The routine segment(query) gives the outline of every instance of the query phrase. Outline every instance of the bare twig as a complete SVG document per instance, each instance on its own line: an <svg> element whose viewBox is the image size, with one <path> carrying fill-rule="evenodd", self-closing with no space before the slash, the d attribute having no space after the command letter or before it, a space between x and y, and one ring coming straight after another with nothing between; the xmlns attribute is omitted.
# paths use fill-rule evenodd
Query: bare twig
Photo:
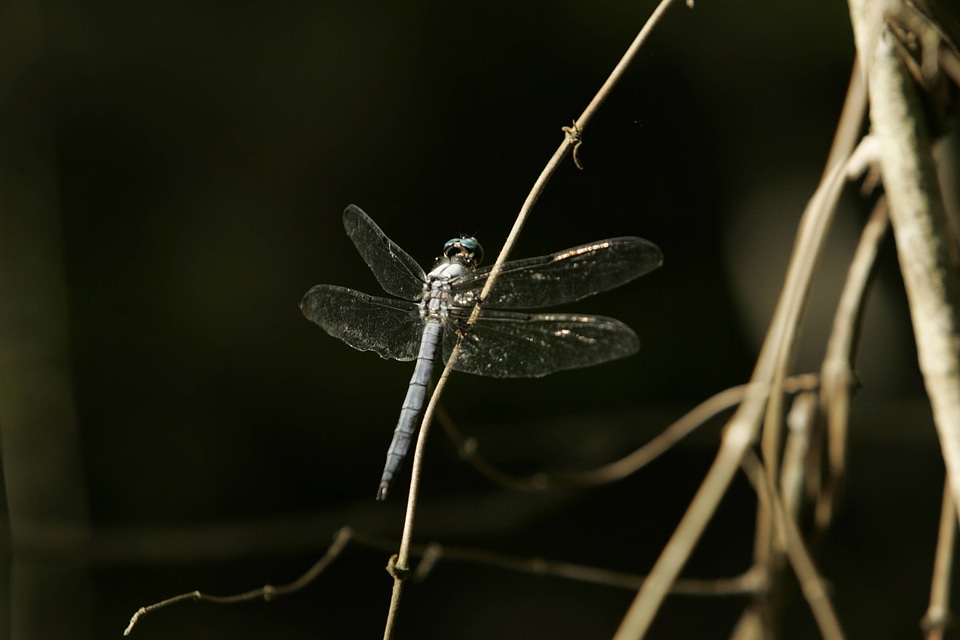
<svg viewBox="0 0 960 640"><path fill-rule="evenodd" d="M957 517L951 497L949 481L947 480L944 487L939 530L936 550L929 605L922 624L927 640L942 640L946 629L952 618L949 611L951 584L951 571L953 564L954 548L957 526Z"/></svg>
<svg viewBox="0 0 960 640"><path fill-rule="evenodd" d="M747 476L757 493L760 500L765 503L772 516L780 542L796 574L800 588L810 607L824 640L842 640L844 636L835 612L830 602L825 582L819 575L795 521L788 514L778 496L775 484L770 479L769 474L764 472L761 462L751 449L744 454L742 466Z"/></svg>
<svg viewBox="0 0 960 640"><path fill-rule="evenodd" d="M851 394L857 384L854 364L869 282L873 273L880 244L885 236L888 223L886 201L882 197L877 203L865 227L847 275L847 279L839 301L821 370L820 404L826 420L828 474L826 483L817 495L815 521L821 530L829 526L835 506L835 500L842 486L845 472L846 444Z"/></svg>
<svg viewBox="0 0 960 640"><path fill-rule="evenodd" d="M576 581L622 589L636 590L642 583L645 576L574 563L535 557L517 557L474 548L441 545L437 543L411 544L408 549L408 556L423 558L411 576L417 580L424 580L435 565L442 560L496 567L504 570ZM297 579L292 582L278 586L268 585L242 593L226 596L217 596L203 593L197 590L171 597L141 608L133 614L123 636L128 636L145 615L184 602L208 602L214 604L235 604L257 600L271 600L297 592L311 583L337 559L349 545L390 552L397 547L397 540L354 532L350 527L343 527L334 534L334 539L325 554ZM677 581L670 592L676 595L719 597L752 593L762 588L762 574L751 570L743 574L727 578L707 579L690 578Z"/></svg>
<svg viewBox="0 0 960 640"><path fill-rule="evenodd" d="M860 154L853 154L866 109L866 91L859 67L855 63L845 100L821 182L804 215L814 217L815 207L826 206L832 210L839 195L839 182L829 189L825 188L833 175L835 180L839 179L839 173L860 174L874 155L870 150L870 145L862 142L858 146ZM764 420L762 450L772 480L776 477L782 430L782 394L774 394L767 406ZM773 584L773 575L783 564L772 556L780 554L772 549L771 524L770 517L760 504L757 518L754 555L756 564L766 566L770 574L767 579ZM794 331L782 337L773 370L773 384L787 374L795 346ZM757 599L744 615L756 618L756 622L737 626L741 630L752 629L763 624L771 624L773 617L769 599ZM735 633L732 637L736 640L744 640L754 635ZM790 304L791 298L781 295L781 303ZM816 194L830 193L830 197L821 199ZM771 324L771 333L776 329L776 319ZM803 256L797 251L794 256ZM792 316L796 311L787 311Z"/></svg>
<svg viewBox="0 0 960 640"><path fill-rule="evenodd" d="M855 59L851 73L846 95L823 174L821 179L825 179L831 168L838 164L843 163L853 150L861 136L861 130L866 111L867 99L866 84L858 60Z"/></svg>
<svg viewBox="0 0 960 640"><path fill-rule="evenodd" d="M955 84L960 85L960 56L955 52L946 48L940 49L940 66L943 71Z"/></svg>
<svg viewBox="0 0 960 640"><path fill-rule="evenodd" d="M525 477L513 476L493 466L480 455L474 438L465 438L456 428L451 418L442 411L438 414L441 423L463 457L484 476L505 487L521 491L538 491L554 487L583 486L593 486L613 482L624 478L636 472L661 455L716 415L740 402L746 393L747 385L739 385L720 392L709 398L667 427L651 440L623 458L590 470L552 474L540 473ZM792 393L813 390L819 386L819 378L811 373L789 377L785 382L785 393Z"/></svg>
<svg viewBox="0 0 960 640"><path fill-rule="evenodd" d="M821 194L832 173L849 162L859 135L866 107L866 96L865 85L860 76L858 65L854 64L845 100L818 191ZM782 425L782 394L774 394L766 408L763 433L763 456L772 480L777 474ZM766 566L771 555L770 518L760 506L757 519L755 543L755 563ZM774 371L773 383L787 375L795 342L790 335L782 337ZM757 615L764 620L770 620L771 616L758 614L757 607L763 604L756 600L754 606L749 609L746 615ZM823 200L823 205L833 209L840 190L836 190L830 197ZM805 218L813 209L815 202L819 205L820 201L815 197L808 206ZM767 577L772 581L772 574L778 563L768 565L771 575ZM790 299L782 297L780 301L789 303ZM799 313L795 310L788 313Z"/></svg>
<svg viewBox="0 0 960 640"><path fill-rule="evenodd" d="M201 601L219 604L232 604L254 600L271 600L297 591L308 585L330 565L340 554L354 535L347 526L336 532L334 540L323 557L302 575L293 582L278 586L268 585L246 592L229 596L215 596L196 591L181 594L141 608L133 615L123 634L128 637L142 617L147 614L178 603L188 601Z"/></svg>
<svg viewBox="0 0 960 640"><path fill-rule="evenodd" d="M410 545L410 556L424 558L411 575L416 581L425 579L434 566L442 560L496 567L508 571L553 577L617 588L635 590L643 583L645 576L574 563L535 557L522 558L480 549L441 545L436 543ZM714 579L697 579L691 578L679 580L674 584L671 593L675 595L700 596L724 596L750 594L762 588L762 575L754 570L736 576ZM351 540L357 545L388 551L396 547L396 540L356 533Z"/></svg>
<svg viewBox="0 0 960 640"><path fill-rule="evenodd" d="M814 472L807 467L808 455L818 416L818 394L814 390L800 394L795 397L786 418L787 432L784 448L779 484L781 494L780 498L788 515L796 520L800 514L803 502L804 491L809 475Z"/></svg>
<svg viewBox="0 0 960 640"><path fill-rule="evenodd" d="M480 295L480 301L475 307L470 321L473 322L479 314L482 301L488 297L503 265L507 260L533 206L545 188L559 164L571 150L581 144L584 131L603 103L609 96L667 10L677 0L662 0L660 2L600 89L580 116L571 127L564 127L566 137L541 173L527 197L522 207L503 247L500 252Z"/></svg>
<svg viewBox="0 0 960 640"><path fill-rule="evenodd" d="M561 162L571 150L580 145L582 132L634 59L637 53L667 9L676 0L662 0L592 101L565 135L564 140L547 163L527 197L489 275L478 300L468 321L468 325L474 323L479 316L483 300L487 298L523 227L533 206L543 192ZM422 420L412 467L412 476L408 497L407 509L400 548L395 561L388 569L394 578L394 585L384 633L385 640L392 636L402 590L402 584L408 569L408 557L417 501L417 495L422 466L422 455L431 420L459 352L459 342L448 358Z"/></svg>
<svg viewBox="0 0 960 640"><path fill-rule="evenodd" d="M884 234L886 215L885 207L878 204L864 230L860 243L851 264L839 302L821 371L820 401L822 414L826 418L828 475L822 490L817 492L815 519L821 529L828 527L838 489L842 482L846 447L847 417L851 389L854 382L853 366L854 354L866 291L866 287L879 244ZM828 164L836 162L835 155L848 154L860 132L867 105L867 95L865 78L857 60L855 60L843 109L834 139ZM864 168L852 167L859 174Z"/></svg>

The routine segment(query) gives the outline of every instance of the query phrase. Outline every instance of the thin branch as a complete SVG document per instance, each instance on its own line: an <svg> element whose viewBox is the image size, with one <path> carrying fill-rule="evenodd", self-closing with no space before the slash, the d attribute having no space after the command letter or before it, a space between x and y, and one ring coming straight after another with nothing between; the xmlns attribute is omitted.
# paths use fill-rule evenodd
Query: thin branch
<svg viewBox="0 0 960 640"><path fill-rule="evenodd" d="M500 270L508 258L516 242L533 206L545 188L559 164L573 148L581 144L583 132L617 84L669 7L678 0L661 0L638 34L598 92L581 115L565 133L565 139L544 168L527 197L522 207L503 247L500 252L480 295L480 302L476 305L469 321L474 322L479 314L482 303L489 295L499 275Z"/></svg>
<svg viewBox="0 0 960 640"><path fill-rule="evenodd" d="M818 395L814 390L797 395L794 399L786 418L787 432L784 448L779 484L784 509L789 516L795 519L799 517L803 503L804 490L811 472L807 465L808 455L814 434L815 425L819 414L818 407Z"/></svg>
<svg viewBox="0 0 960 640"><path fill-rule="evenodd" d="M795 572L802 592L809 604L822 636L826 640L841 640L845 637L829 598L825 583L818 573L796 523L785 510L777 495L775 484L771 481L768 473L764 472L761 462L752 450L748 450L743 458L742 467L758 495L760 501L765 502L773 518L775 530Z"/></svg>
<svg viewBox="0 0 960 640"><path fill-rule="evenodd" d="M483 300L487 298L495 283L502 268L514 246L534 204L539 198L561 162L571 150L580 144L582 132L634 59L639 50L668 7L677 0L662 0L597 94L571 129L566 131L564 140L547 163L524 202L509 235L494 264L468 321L468 326L474 323L479 316ZM412 535L422 463L422 454L433 413L444 389L459 352L459 341L449 356L422 421L412 467L412 476L400 549L394 563L388 569L395 579L383 640L387 640L392 636L404 580L408 565L409 546Z"/></svg>
<svg viewBox="0 0 960 640"><path fill-rule="evenodd" d="M593 486L615 482L635 473L667 451L718 414L737 405L743 399L748 385L739 385L722 391L707 399L663 430L651 440L623 458L590 470L575 472L565 472L553 474L537 473L530 476L513 476L497 468L480 455L475 438L464 437L457 429L451 418L441 410L437 417L463 458L476 468L481 474L502 486L519 491L538 491L556 487L575 487ZM819 384L819 378L811 373L789 377L785 382L785 392L790 394L816 389Z"/></svg>
<svg viewBox="0 0 960 640"><path fill-rule="evenodd" d="M437 543L411 544L408 551L410 556L423 558L411 576L417 581L425 580L432 569L442 560L494 567L508 571L562 579L622 589L635 590L645 580L645 576L580 564L535 557L517 557L474 548L441 545ZM343 527L334 534L334 539L326 553L303 574L292 582L280 586L265 585L257 589L228 596L217 596L195 591L177 595L139 609L132 617L123 635L128 637L145 615L184 602L208 602L214 604L235 604L257 600L268 601L297 592L310 584L326 570L343 552L349 545L389 552L397 547L396 539L357 533L349 527ZM690 578L677 581L671 592L676 595L718 597L734 596L752 593L762 588L762 574L751 569L743 574L727 578L707 579Z"/></svg>
<svg viewBox="0 0 960 640"><path fill-rule="evenodd" d="M644 637L670 588L703 532L734 476L744 455L755 440L767 403L769 392L787 342L792 342L806 301L814 269L829 227L846 173L844 164L833 168L819 186L802 217L796 243L783 290L751 380L751 385L740 407L728 423L716 458L673 535L662 552L648 578L639 591L615 636L616 640L626 640ZM848 162L859 161L856 150Z"/></svg>
<svg viewBox="0 0 960 640"><path fill-rule="evenodd" d="M504 570L540 576L546 576L623 589L636 590L646 578L642 575L622 572L586 565L535 557L517 557L474 548L441 545L436 543L410 545L410 556L424 558L411 575L416 580L424 580L437 563L444 560L495 567ZM753 570L729 578L707 579L690 578L679 580L674 584L671 593L675 595L698 596L728 596L754 593L762 588L762 575ZM396 547L396 540L355 533L351 541L360 546L388 551Z"/></svg>
<svg viewBox="0 0 960 640"><path fill-rule="evenodd" d="M836 190L824 198L817 197L828 192L824 187L828 184L831 175L837 176L844 165L848 176L852 173L859 174L866 163L875 154L867 151L869 145L860 144L858 157L854 157L854 150L866 110L866 91L859 66L855 63L827 162L820 184L804 215L816 218L823 216L811 214L815 207L827 207L832 211L839 196L839 183L835 184ZM762 437L762 453L772 480L777 476L782 428L782 394L774 394L766 407ZM773 557L779 553L771 547L772 542L770 517L760 505L757 517L754 554L756 563L767 567L770 572L769 581L773 584L773 574L783 565ZM793 323L791 332L778 338L779 350L775 358L772 384L776 386L776 381L787 375L796 345L794 338L797 324ZM758 617L756 625L769 623L773 619L768 600L755 602L743 615ZM799 309L789 309L789 304L806 304L804 299L781 296L781 303L787 305L786 316L799 316ZM756 624L744 624L740 629L754 629ZM735 634L733 638L741 640L752 636ZM776 319L771 324L771 332L776 331Z"/></svg>
<svg viewBox="0 0 960 640"><path fill-rule="evenodd" d="M843 481L846 452L847 421L851 390L854 383L853 362L869 277L873 270L878 246L885 234L886 224L886 207L878 203L865 228L851 264L838 306L821 369L820 410L826 419L828 470L827 479L821 490L816 492L815 521L821 530L826 529L832 516L835 500ZM867 92L865 78L858 59L855 59L842 112L827 165L835 164L837 158L852 149L863 125L867 104ZM850 167L859 175L864 167Z"/></svg>
<svg viewBox="0 0 960 640"><path fill-rule="evenodd" d="M337 531L332 543L325 554L301 576L292 582L280 586L265 585L257 589L230 596L215 596L196 591L181 594L141 608L133 615L123 634L129 636L138 622L145 615L178 603L188 601L200 601L221 604L232 604L262 599L267 601L296 592L308 585L319 575L339 556L354 535L347 526Z"/></svg>
<svg viewBox="0 0 960 640"><path fill-rule="evenodd" d="M857 59L855 59L853 65L844 102L822 177L824 179L832 167L845 161L855 147L861 136L861 131L866 112L867 100L867 93L865 80Z"/></svg>
<svg viewBox="0 0 960 640"><path fill-rule="evenodd" d="M860 241L850 265L844 287L839 300L821 369L820 405L826 419L828 476L822 491L818 493L815 518L818 528L822 530L829 526L835 506L835 501L844 481L849 410L852 392L858 384L854 365L869 283L873 274L880 245L885 237L888 224L886 199L880 198L863 230Z"/></svg>
<svg viewBox="0 0 960 640"><path fill-rule="evenodd" d="M866 108L866 91L861 72L855 61L830 151L817 193L822 193L832 174L850 163L861 130ZM782 429L782 394L774 394L766 408L762 439L763 456L772 481L776 476ZM756 564L768 566L767 560L771 557L771 521L761 506L757 516L754 554ZM777 380L787 376L796 342L793 333L778 338L780 346L773 372L772 384L777 388ZM839 183L836 191L827 198L818 198L815 193L803 217L821 217L812 215L814 205L827 207L832 211L839 196ZM803 298L781 297L781 303L789 305L791 299L797 304L805 304L805 294ZM755 602L745 615L759 615L757 608L763 603ZM772 583L772 573L778 563L770 563L771 574L768 578ZM799 309L787 310L788 315L799 315ZM760 615L765 621L771 618L767 615ZM771 332L776 325L771 322Z"/></svg>
<svg viewBox="0 0 960 640"><path fill-rule="evenodd" d="M957 517L951 497L949 482L945 481L942 503L941 513L929 604L921 625L928 640L942 640L946 629L952 619L949 608L951 585L951 571L953 564L954 549L957 526Z"/></svg>
<svg viewBox="0 0 960 640"><path fill-rule="evenodd" d="M945 47L940 49L940 65L942 70L951 80L955 84L960 86L960 56L955 52Z"/></svg>

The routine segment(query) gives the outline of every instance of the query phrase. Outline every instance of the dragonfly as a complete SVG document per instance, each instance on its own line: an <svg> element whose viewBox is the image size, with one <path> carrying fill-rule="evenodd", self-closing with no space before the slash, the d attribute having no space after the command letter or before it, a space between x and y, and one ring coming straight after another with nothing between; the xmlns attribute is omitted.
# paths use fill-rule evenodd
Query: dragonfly
<svg viewBox="0 0 960 640"><path fill-rule="evenodd" d="M351 204L342 213L345 231L383 289L395 298L373 296L339 286L322 284L310 288L299 305L305 317L358 351L373 351L385 359L417 361L389 448L376 499L384 501L418 428L438 352L446 362L459 342L452 370L497 378L540 377L557 371L590 366L631 355L639 351L639 338L626 324L608 317L562 313L525 313L512 309L533 309L575 301L622 285L662 265L662 251L650 241L636 237L618 237L585 244L548 255L505 262L474 323L467 322L493 267L477 268L484 255L480 244L473 236L449 239L429 273L387 236L365 212Z"/></svg>

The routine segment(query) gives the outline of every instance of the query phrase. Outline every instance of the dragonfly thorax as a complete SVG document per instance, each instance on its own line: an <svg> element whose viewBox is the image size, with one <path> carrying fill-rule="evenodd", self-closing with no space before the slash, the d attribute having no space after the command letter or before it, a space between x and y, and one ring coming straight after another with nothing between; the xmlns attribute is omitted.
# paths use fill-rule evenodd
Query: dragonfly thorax
<svg viewBox="0 0 960 640"><path fill-rule="evenodd" d="M446 310L452 303L452 297L450 291L450 283L463 275L467 268L464 264L456 260L444 258L427 274L427 280L424 284L424 291L419 304L421 318L441 318L446 317Z"/></svg>

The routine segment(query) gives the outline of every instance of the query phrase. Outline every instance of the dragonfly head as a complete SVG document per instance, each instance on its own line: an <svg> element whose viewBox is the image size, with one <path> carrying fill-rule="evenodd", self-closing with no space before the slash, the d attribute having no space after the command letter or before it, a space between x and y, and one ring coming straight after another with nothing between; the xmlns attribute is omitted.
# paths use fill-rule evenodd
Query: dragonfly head
<svg viewBox="0 0 960 640"><path fill-rule="evenodd" d="M456 260L471 267L475 267L482 261L483 255L483 250L480 244L475 238L469 237L451 239L446 242L443 249L443 254L447 259Z"/></svg>

